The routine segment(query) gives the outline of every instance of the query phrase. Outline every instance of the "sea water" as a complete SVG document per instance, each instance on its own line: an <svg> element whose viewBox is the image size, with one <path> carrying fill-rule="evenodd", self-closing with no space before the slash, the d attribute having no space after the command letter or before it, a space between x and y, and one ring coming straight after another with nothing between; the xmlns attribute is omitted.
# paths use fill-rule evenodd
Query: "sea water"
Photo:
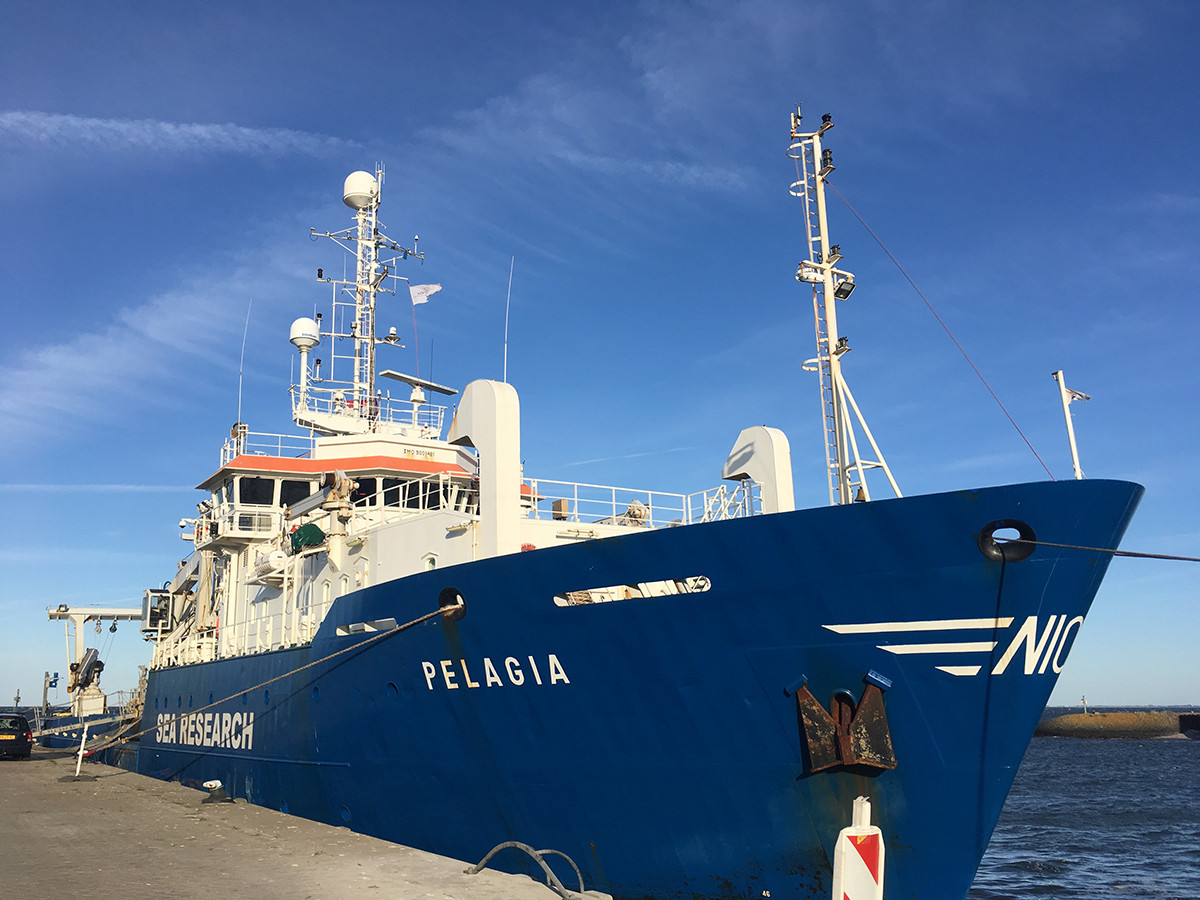
<svg viewBox="0 0 1200 900"><path fill-rule="evenodd" d="M1040 897L1193 900L1200 898L1200 740L1176 739L1139 740L1056 738L1035 738L1028 748L967 900Z"/></svg>

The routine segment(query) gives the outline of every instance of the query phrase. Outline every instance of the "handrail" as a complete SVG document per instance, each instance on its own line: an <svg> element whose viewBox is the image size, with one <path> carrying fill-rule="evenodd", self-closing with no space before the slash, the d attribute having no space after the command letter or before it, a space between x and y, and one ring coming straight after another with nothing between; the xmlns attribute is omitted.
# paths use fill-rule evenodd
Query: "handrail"
<svg viewBox="0 0 1200 900"><path fill-rule="evenodd" d="M527 479L531 492L527 499L530 517L578 523L615 524L653 528L750 516L761 512L760 485L745 478L733 486L723 484L708 490L687 494L541 479Z"/></svg>
<svg viewBox="0 0 1200 900"><path fill-rule="evenodd" d="M285 434L247 431L240 435L230 436L222 446L220 466L224 466L240 455L274 456L281 457L302 458L311 455L315 442L315 436L309 435Z"/></svg>

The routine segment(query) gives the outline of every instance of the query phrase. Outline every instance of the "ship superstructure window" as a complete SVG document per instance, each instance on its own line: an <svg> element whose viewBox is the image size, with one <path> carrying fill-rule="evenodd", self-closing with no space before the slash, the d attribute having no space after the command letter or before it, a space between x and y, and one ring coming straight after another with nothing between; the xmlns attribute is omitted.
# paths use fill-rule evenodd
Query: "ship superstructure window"
<svg viewBox="0 0 1200 900"><path fill-rule="evenodd" d="M376 505L375 495L378 490L376 478L356 478L357 486L351 495L351 499L354 505L360 507Z"/></svg>
<svg viewBox="0 0 1200 900"><path fill-rule="evenodd" d="M402 489L405 483L402 479L392 478L383 478L383 505L397 507L402 505Z"/></svg>
<svg viewBox="0 0 1200 900"><path fill-rule="evenodd" d="M237 483L238 491L238 503L249 505L274 505L275 479L251 476L240 476Z"/></svg>
<svg viewBox="0 0 1200 900"><path fill-rule="evenodd" d="M279 505L285 507L290 506L310 496L312 489L312 484L308 481L285 479L281 482Z"/></svg>
<svg viewBox="0 0 1200 900"><path fill-rule="evenodd" d="M439 484L426 481L420 481L407 484L407 492L406 505L411 508L430 509L438 509L441 505L441 494Z"/></svg>

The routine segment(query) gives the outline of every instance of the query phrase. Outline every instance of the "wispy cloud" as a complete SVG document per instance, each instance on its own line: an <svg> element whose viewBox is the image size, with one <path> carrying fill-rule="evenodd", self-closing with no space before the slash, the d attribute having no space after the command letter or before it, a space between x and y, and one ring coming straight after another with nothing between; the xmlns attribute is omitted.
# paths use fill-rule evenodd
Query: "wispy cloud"
<svg viewBox="0 0 1200 900"><path fill-rule="evenodd" d="M120 422L132 416L142 417L172 401L183 384L195 392L207 381L193 382L197 360L205 360L203 371L209 375L240 337L248 297L268 306L290 282L270 283L271 271L242 265L224 279L206 280L197 277L117 312L109 325L72 333L69 337L29 348L0 363L0 380L10 388L0 395L0 417L8 426L0 440L0 454L34 446L48 432L101 421Z"/></svg>
<svg viewBox="0 0 1200 900"><path fill-rule="evenodd" d="M125 493L129 492L148 493L191 493L196 489L189 485L115 484L94 483L86 484L42 483L0 483L0 492L29 492L41 494L52 493L66 493L70 494L89 493Z"/></svg>
<svg viewBox="0 0 1200 900"><path fill-rule="evenodd" d="M876 0L870 21L874 33L869 37L874 51L886 62L896 83L910 86L912 91L935 96L961 112L992 116L996 104L1023 102L1046 93L1055 82L1054 73L1108 67L1115 57L1134 45L1144 26L1134 8L1118 4L1030 4L1017 16L1008 4L964 4L955 8L938 0L897 5Z"/></svg>
<svg viewBox="0 0 1200 900"><path fill-rule="evenodd" d="M1141 212L1155 214L1173 214L1177 213L1190 214L1200 212L1200 195L1177 193L1157 192L1141 196L1132 204L1135 209Z"/></svg>
<svg viewBox="0 0 1200 900"><path fill-rule="evenodd" d="M0 562L15 564L58 562L69 557L75 565L81 565L86 562L103 563L123 562L150 563L161 566L162 558L157 554L132 550L119 550L110 545L100 546L39 545L26 547L12 547L0 549ZM28 602L22 598L0 604L18 608L26 606ZM94 598L89 598L89 602L95 603Z"/></svg>
<svg viewBox="0 0 1200 900"><path fill-rule="evenodd" d="M656 122L684 128L687 141L719 139L722 129L697 129L697 121L720 121L727 127L754 115L744 101L761 77L775 77L795 64L798 47L802 46L806 68L819 69L826 59L841 56L835 41L811 41L812 33L830 30L840 15L835 3L795 3L788 0L747 0L731 3L720 0L706 0L697 4L659 3L647 8L647 18L620 43L631 65L646 105Z"/></svg>
<svg viewBox="0 0 1200 900"><path fill-rule="evenodd" d="M0 369L0 377L14 388L0 397L0 415L11 427L10 435L25 441L48 425L90 417L112 415L112 405L128 404L129 395L154 383L154 379L162 374L174 349L169 344L178 343L183 335L202 336L213 332L200 326L205 323L205 306L199 296L178 292L169 297L160 297L140 307L130 318L142 319L139 330L115 325L30 349ZM207 346L210 341L198 336L196 342Z"/></svg>
<svg viewBox="0 0 1200 900"><path fill-rule="evenodd" d="M533 158L541 164L551 163L598 175L639 177L655 182L716 191L734 191L746 185L746 174L736 167L698 158L688 141L680 141L671 149L660 147L645 102L629 92L630 72L608 71L615 83L603 88L566 72L543 73L523 81L509 94L493 98L480 107L457 114L450 124L426 128L420 133L429 142L471 153L480 145L488 146L492 156L526 164Z"/></svg>
<svg viewBox="0 0 1200 900"><path fill-rule="evenodd" d="M693 447L683 447L667 448L656 450L581 460L562 464L565 467L573 467L613 461L620 461L662 455L672 453L692 451L698 448Z"/></svg>
<svg viewBox="0 0 1200 900"><path fill-rule="evenodd" d="M321 156L359 147L356 142L328 136L289 129L251 128L232 124L178 123L146 119L97 118L35 111L0 111L0 145L47 147L63 149L95 151L121 151L138 150L157 153L219 153L258 156L277 156L293 154Z"/></svg>

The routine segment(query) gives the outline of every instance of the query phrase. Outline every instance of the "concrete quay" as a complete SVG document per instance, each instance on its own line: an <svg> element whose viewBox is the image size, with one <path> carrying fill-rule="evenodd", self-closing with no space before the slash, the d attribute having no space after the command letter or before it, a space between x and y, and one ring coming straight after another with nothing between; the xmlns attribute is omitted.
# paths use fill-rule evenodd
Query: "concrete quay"
<svg viewBox="0 0 1200 900"><path fill-rule="evenodd" d="M232 803L203 803L206 793L85 761L77 781L73 754L36 748L30 760L0 760L0 895L7 897L120 897L126 900L175 898L203 900L346 900L362 898L430 898L434 900L556 900L558 893L531 878L486 870L476 875L463 874L469 864L236 801ZM588 899L605 896L588 891Z"/></svg>

